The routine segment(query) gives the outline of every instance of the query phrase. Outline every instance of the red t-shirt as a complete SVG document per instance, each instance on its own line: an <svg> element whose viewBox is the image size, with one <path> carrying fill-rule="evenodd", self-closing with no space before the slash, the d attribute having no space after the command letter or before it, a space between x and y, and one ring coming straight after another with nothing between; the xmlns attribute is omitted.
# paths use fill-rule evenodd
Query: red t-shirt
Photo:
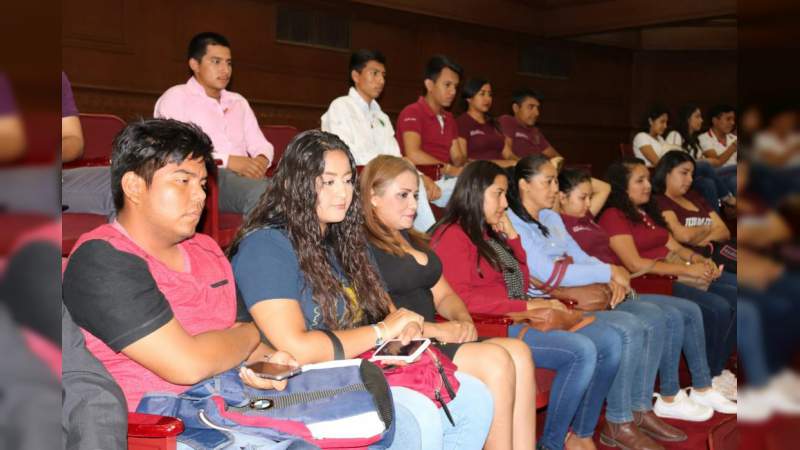
<svg viewBox="0 0 800 450"><path fill-rule="evenodd" d="M669 238L669 234L668 230L656 224L646 213L642 212L643 222L633 223L617 208L608 208L600 219L599 224L608 234L610 238L619 235L631 235L636 246L638 252L641 257L649 259L660 259L664 258L668 255L669 251L666 245ZM614 264L621 264L621 260L614 253Z"/></svg>
<svg viewBox="0 0 800 450"><path fill-rule="evenodd" d="M595 220L593 215L588 211L585 216L581 218L570 216L562 213L561 217L568 232L583 250L589 255L597 258L601 261L608 264L615 264L617 260L616 256L610 246L610 238L608 234Z"/></svg>
<svg viewBox="0 0 800 450"><path fill-rule="evenodd" d="M528 127L520 123L514 116L508 115L503 115L498 120L503 134L512 139L512 151L521 158L529 155L540 154L551 145L542 133L536 126L532 127Z"/></svg>
<svg viewBox="0 0 800 450"><path fill-rule="evenodd" d="M467 154L469 159L484 160L495 160L502 159L502 152L505 142L505 138L492 123L487 122L483 124L478 122L468 114L464 113L457 119L458 129L458 137L465 139L467 142Z"/></svg>
<svg viewBox="0 0 800 450"><path fill-rule="evenodd" d="M432 248L442 262L443 274L448 283L464 302L470 312L477 313L502 314L513 311L521 311L527 308L526 302L509 298L503 274L494 269L483 257L478 264L478 249L458 224L440 226L434 234L431 243ZM507 241L520 265L523 274L528 274L527 258L519 237ZM525 281L524 292L528 291L528 277L523 277Z"/></svg>
<svg viewBox="0 0 800 450"><path fill-rule="evenodd" d="M218 245L209 236L198 234L178 244L186 260L184 271L174 271L147 253L132 240L118 223L103 225L81 236L72 253L64 277L64 302L85 335L87 349L103 364L124 392L129 410L135 410L142 396L148 392L183 392L189 387L170 383L122 353L124 348L155 331L174 317L190 335L229 328L234 324L237 312L235 283L230 264Z"/></svg>
<svg viewBox="0 0 800 450"><path fill-rule="evenodd" d="M420 97L418 101L405 107L400 113L397 120L396 138L399 144L401 151L405 156L404 142L402 136L404 132L417 132L421 138L421 148L435 158L446 163L451 162L450 151L453 142L458 136L458 127L453 115L449 112L443 109L441 117L443 121L443 125L425 101L424 97Z"/></svg>
<svg viewBox="0 0 800 450"><path fill-rule="evenodd" d="M661 211L672 211L677 217L679 222L685 227L689 228L703 226L707 226L712 224L711 214L712 210L704 198L694 191L688 191L685 196L689 201L697 207L698 211L692 211L685 208L665 195L661 194L656 195L656 200Z"/></svg>

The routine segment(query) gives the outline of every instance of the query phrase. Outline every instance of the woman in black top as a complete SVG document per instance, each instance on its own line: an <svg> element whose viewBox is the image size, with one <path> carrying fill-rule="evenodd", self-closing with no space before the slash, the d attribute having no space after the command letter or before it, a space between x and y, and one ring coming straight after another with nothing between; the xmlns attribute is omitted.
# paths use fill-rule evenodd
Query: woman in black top
<svg viewBox="0 0 800 450"><path fill-rule="evenodd" d="M467 308L442 275L441 261L427 245L427 236L412 229L417 206L418 176L415 167L402 158L383 155L372 160L361 174L361 188L366 228L375 259L392 300L397 307L404 307L425 317L423 335L445 343L443 350L450 355L459 369L478 378L486 384L494 398L495 412L485 449L532 449L535 432L535 389L530 349L519 339L495 338L476 343L477 333ZM437 313L449 321L439 323L434 322Z"/></svg>

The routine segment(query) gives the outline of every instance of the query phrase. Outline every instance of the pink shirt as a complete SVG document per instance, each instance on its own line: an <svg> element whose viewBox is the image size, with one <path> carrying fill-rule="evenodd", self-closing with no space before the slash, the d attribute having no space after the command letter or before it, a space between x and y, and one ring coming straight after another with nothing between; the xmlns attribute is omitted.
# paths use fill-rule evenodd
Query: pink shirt
<svg viewBox="0 0 800 450"><path fill-rule="evenodd" d="M254 157L262 154L272 161L274 150L273 145L267 141L260 129L256 118L247 100L238 93L223 90L219 101L208 96L203 88L193 76L184 84L171 87L157 100L154 111L154 118L169 118L198 125L210 138L214 147L214 157L223 161L223 167L227 167L229 155Z"/></svg>

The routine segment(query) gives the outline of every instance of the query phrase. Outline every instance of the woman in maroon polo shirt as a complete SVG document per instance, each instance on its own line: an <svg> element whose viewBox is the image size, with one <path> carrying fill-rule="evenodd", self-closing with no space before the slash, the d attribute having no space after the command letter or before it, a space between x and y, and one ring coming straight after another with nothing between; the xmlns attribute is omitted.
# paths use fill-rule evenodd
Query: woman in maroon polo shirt
<svg viewBox="0 0 800 450"><path fill-rule="evenodd" d="M492 85L486 80L481 78L472 78L466 82L461 93L461 97L467 111L457 118L459 145L466 150L469 160L489 160L503 167L513 166L519 158L511 151L512 144L511 139L504 136L500 130L497 121L489 114L492 104Z"/></svg>
<svg viewBox="0 0 800 450"><path fill-rule="evenodd" d="M691 189L696 163L687 152L673 150L664 154L654 170L652 179L653 191L657 194L655 198L668 228L675 239L700 254L709 255L713 253L713 246L722 246L730 241L732 235L725 223L700 194ZM735 272L735 257L726 269Z"/></svg>

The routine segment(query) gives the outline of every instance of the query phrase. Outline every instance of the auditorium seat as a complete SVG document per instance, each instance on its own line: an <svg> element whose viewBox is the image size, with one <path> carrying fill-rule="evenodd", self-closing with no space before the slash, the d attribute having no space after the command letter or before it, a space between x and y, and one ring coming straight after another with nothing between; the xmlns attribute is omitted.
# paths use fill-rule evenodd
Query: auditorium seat
<svg viewBox="0 0 800 450"><path fill-rule="evenodd" d="M273 160L271 165L267 172L267 176L271 177L279 162L288 144L299 132L295 127L287 125L267 125L261 127L262 132L268 141L274 145L274 151Z"/></svg>
<svg viewBox="0 0 800 450"><path fill-rule="evenodd" d="M620 152L620 156L623 158L635 157L633 149L632 144L628 143L620 143L619 146Z"/></svg>

